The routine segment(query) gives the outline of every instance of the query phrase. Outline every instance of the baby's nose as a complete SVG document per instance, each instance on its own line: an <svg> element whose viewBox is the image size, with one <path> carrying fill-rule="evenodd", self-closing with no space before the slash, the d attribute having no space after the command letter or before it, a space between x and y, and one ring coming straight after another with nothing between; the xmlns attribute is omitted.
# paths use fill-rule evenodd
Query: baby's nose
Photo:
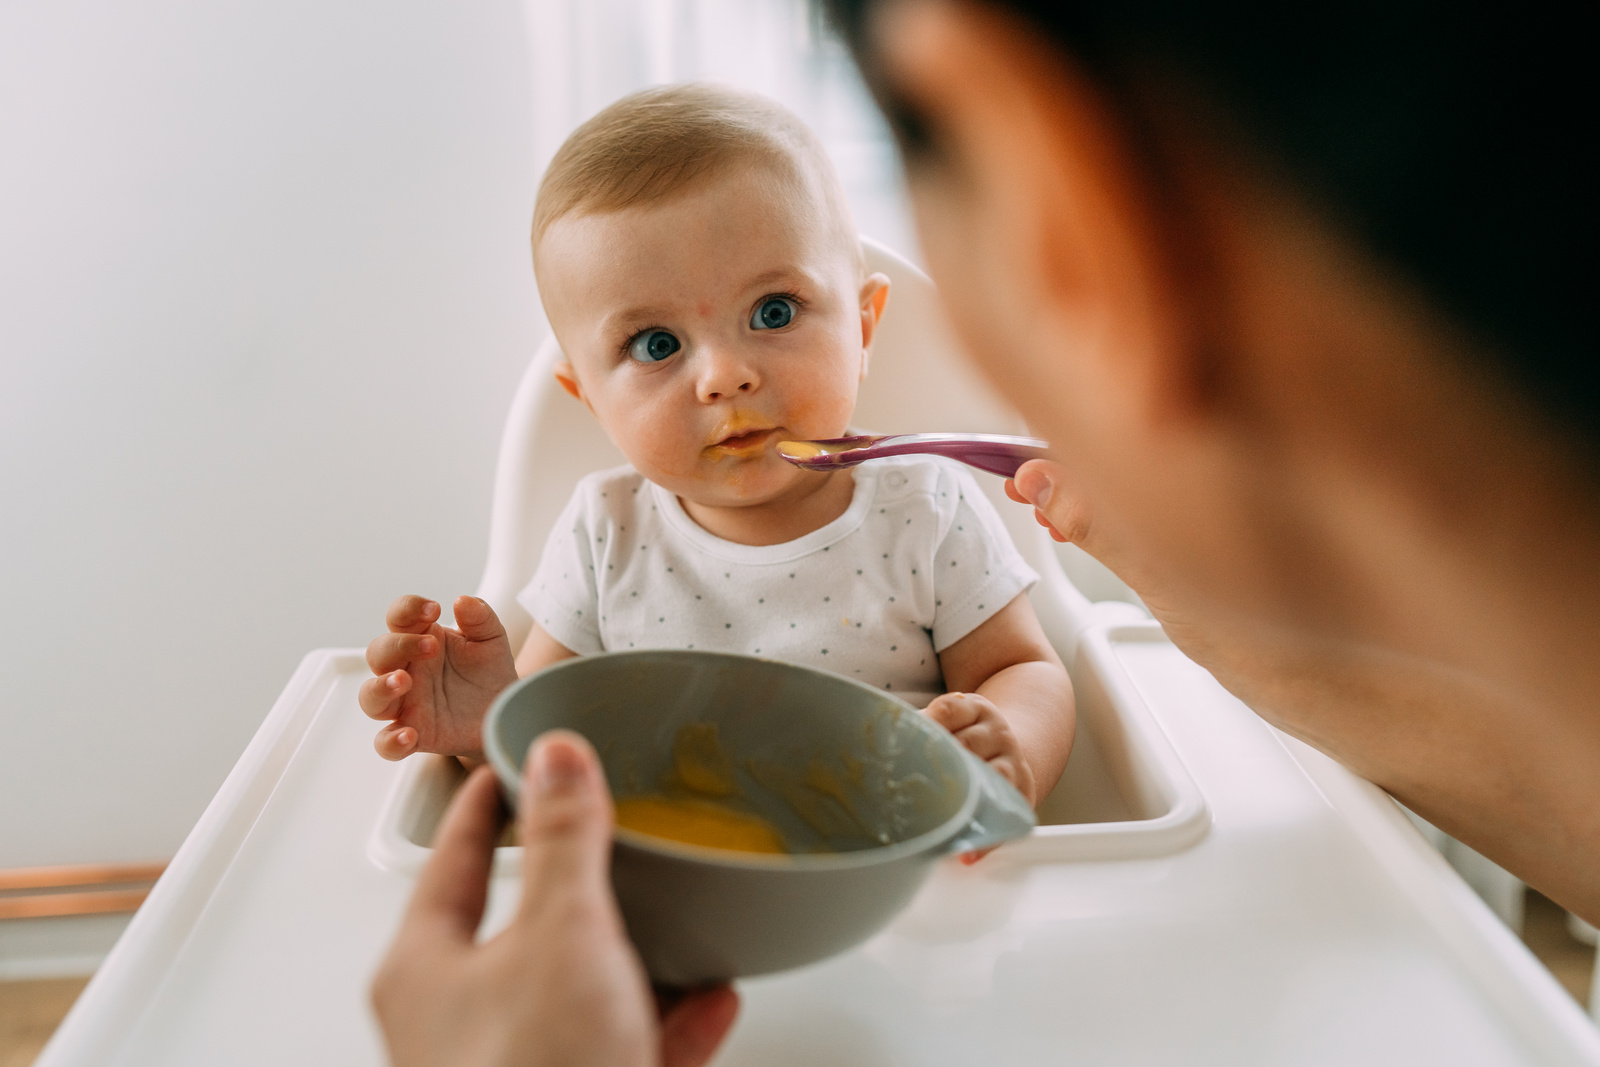
<svg viewBox="0 0 1600 1067"><path fill-rule="evenodd" d="M751 391L754 386L753 382L746 381L740 383L737 387L726 392L714 390L709 390L704 394L708 400L715 400L734 393L743 393Z"/></svg>
<svg viewBox="0 0 1600 1067"><path fill-rule="evenodd" d="M755 391L759 386L759 377L752 363L732 353L703 352L702 372L699 377L697 390L703 402L711 402L741 393L745 394Z"/></svg>

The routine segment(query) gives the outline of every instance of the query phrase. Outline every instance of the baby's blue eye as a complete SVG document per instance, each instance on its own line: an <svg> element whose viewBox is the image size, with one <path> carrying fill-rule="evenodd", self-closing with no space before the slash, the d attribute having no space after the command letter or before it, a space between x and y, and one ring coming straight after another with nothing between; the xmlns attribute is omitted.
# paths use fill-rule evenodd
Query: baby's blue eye
<svg viewBox="0 0 1600 1067"><path fill-rule="evenodd" d="M664 330L650 330L636 336L629 344L629 353L632 359L644 363L658 362L666 359L681 349L681 342L672 334Z"/></svg>
<svg viewBox="0 0 1600 1067"><path fill-rule="evenodd" d="M751 328L757 330L782 328L790 324L797 311L796 303L787 297L772 296L765 299L754 312L750 324Z"/></svg>

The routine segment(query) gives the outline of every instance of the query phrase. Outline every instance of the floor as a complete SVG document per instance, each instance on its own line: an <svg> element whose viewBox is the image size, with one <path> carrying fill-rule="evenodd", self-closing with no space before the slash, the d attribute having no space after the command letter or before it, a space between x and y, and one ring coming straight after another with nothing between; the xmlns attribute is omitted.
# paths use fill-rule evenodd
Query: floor
<svg viewBox="0 0 1600 1067"><path fill-rule="evenodd" d="M1551 971L1562 985L1582 1004L1587 1005L1590 997L1590 986L1594 977L1596 948L1579 941L1569 933L1566 923L1566 912L1541 894L1529 889L1526 895L1522 938L1532 951Z"/></svg>
<svg viewBox="0 0 1600 1067"><path fill-rule="evenodd" d="M29 1067L89 979L83 977L44 980L0 982L0 1067Z"/></svg>
<svg viewBox="0 0 1600 1067"><path fill-rule="evenodd" d="M55 1028L87 982L87 977L45 980L0 982L0 1067L30 1067ZM1523 940L1581 1005L1587 1004L1595 965L1595 949L1573 938L1567 930L1564 911L1542 895L1529 890L1525 906Z"/></svg>

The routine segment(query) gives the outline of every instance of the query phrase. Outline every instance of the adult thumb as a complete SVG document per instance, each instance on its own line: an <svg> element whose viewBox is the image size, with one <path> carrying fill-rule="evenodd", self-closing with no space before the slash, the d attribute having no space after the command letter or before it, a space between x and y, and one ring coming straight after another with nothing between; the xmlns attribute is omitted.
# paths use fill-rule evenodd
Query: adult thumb
<svg viewBox="0 0 1600 1067"><path fill-rule="evenodd" d="M1090 509L1082 494L1071 491L1063 468L1049 460L1031 460L1020 467L1012 481L1015 491L1012 498L1034 505L1038 522L1049 527L1057 540L1078 544L1084 547L1090 531Z"/></svg>
<svg viewBox="0 0 1600 1067"><path fill-rule="evenodd" d="M585 739L572 731L552 730L535 740L525 761L521 802L520 827L524 856L524 910L537 910L543 903L558 901L569 893L609 895L608 867L610 851L611 805L597 755Z"/></svg>
<svg viewBox="0 0 1600 1067"><path fill-rule="evenodd" d="M1107 567L1141 596L1148 598L1147 590L1153 586L1150 572L1130 550L1125 538L1119 536L1114 518L1109 521L1075 485L1065 469L1049 460L1032 460L1020 467L1006 490L1012 498L1034 506L1037 520L1048 527L1056 540L1076 545Z"/></svg>

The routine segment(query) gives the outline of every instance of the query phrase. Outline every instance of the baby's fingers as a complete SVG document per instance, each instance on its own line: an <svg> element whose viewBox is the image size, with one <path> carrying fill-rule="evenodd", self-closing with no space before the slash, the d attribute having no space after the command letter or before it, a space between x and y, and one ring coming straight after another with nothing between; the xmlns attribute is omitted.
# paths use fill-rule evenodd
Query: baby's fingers
<svg viewBox="0 0 1600 1067"><path fill-rule="evenodd" d="M982 751L970 741L968 735L964 734L958 738L968 750L985 762L987 766L1009 782L1032 805L1036 805L1037 799L1034 795L1034 782L1031 769L1024 760L1020 751L1014 744L1000 744L991 752Z"/></svg>
<svg viewBox="0 0 1600 1067"><path fill-rule="evenodd" d="M440 605L436 602L416 595L407 595L397 598L388 608L385 618L386 624L391 631L401 633L425 633L433 623L440 618Z"/></svg>
<svg viewBox="0 0 1600 1067"><path fill-rule="evenodd" d="M987 719L954 733L963 746L984 760L991 760L1016 749L1014 737L1003 721Z"/></svg>
<svg viewBox="0 0 1600 1067"><path fill-rule="evenodd" d="M380 730L374 739L374 748L381 757L387 760L396 761L404 758L417 749L418 735L414 728L391 723Z"/></svg>
<svg viewBox="0 0 1600 1067"><path fill-rule="evenodd" d="M367 648L367 664L376 676L405 667L415 661L431 658L439 649L439 640L430 634L388 633L374 639Z"/></svg>
<svg viewBox="0 0 1600 1067"><path fill-rule="evenodd" d="M957 734L982 719L986 702L981 698L961 693L946 693L934 699L924 710L925 715L951 732Z"/></svg>
<svg viewBox="0 0 1600 1067"><path fill-rule="evenodd" d="M358 703L365 714L370 718L382 720L394 719L399 715L401 699L412 687L411 677L404 671L395 671L367 679L358 689Z"/></svg>

